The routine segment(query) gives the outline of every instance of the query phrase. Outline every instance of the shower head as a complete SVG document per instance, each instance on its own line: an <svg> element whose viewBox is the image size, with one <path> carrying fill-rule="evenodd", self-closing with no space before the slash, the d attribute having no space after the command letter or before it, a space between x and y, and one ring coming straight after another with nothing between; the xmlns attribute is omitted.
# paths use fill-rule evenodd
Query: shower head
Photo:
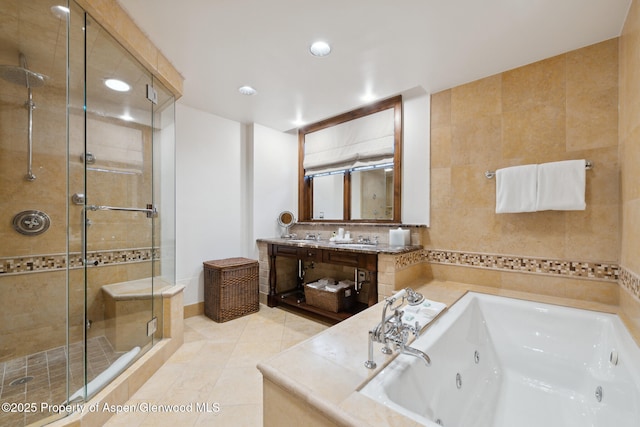
<svg viewBox="0 0 640 427"><path fill-rule="evenodd" d="M0 77L9 82L29 88L39 87L44 85L47 77L43 75L18 66L0 65Z"/></svg>
<svg viewBox="0 0 640 427"><path fill-rule="evenodd" d="M44 85L47 79L47 76L35 72L28 69L25 54L20 53L19 57L20 61L20 66L4 65L0 65L0 77L5 80L18 85L30 88L40 87Z"/></svg>

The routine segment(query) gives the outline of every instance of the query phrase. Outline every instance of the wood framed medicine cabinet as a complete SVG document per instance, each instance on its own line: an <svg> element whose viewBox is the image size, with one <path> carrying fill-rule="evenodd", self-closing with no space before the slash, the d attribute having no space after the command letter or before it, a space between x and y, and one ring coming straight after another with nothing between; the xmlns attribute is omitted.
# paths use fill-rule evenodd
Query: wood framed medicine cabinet
<svg viewBox="0 0 640 427"><path fill-rule="evenodd" d="M401 223L401 172L403 115L402 110L402 95L393 97L304 127L298 130L298 173L299 177L298 196L299 221L320 222ZM363 162L357 160L362 157L360 153L354 154L352 164L337 164L316 174L305 168L305 150L307 142L313 140L317 148L319 139L323 144L325 139L330 139L332 144L342 144L341 139L354 134L364 134L373 141L387 140L387 156L370 162L375 166L368 166L367 161ZM383 138L378 138L375 134L371 135L371 127L386 129L387 135ZM325 213L320 205L328 205L329 215ZM393 153L389 154L388 144L392 144ZM357 142L362 146L366 146L368 142ZM326 132L332 135L327 137ZM371 206L365 207L368 202Z"/></svg>

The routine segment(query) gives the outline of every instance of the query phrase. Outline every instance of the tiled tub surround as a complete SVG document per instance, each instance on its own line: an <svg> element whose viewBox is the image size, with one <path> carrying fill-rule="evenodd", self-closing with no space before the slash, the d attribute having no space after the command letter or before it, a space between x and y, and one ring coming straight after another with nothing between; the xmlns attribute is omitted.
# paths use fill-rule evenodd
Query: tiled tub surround
<svg viewBox="0 0 640 427"><path fill-rule="evenodd" d="M411 420L360 394L358 390L395 356L386 356L380 352L380 345L374 345L374 356L379 368L371 371L363 366L367 356L368 339L367 331L378 323L383 304L379 303L359 314L259 364L263 377L264 409L264 427L288 424L316 426L354 425L379 427L405 425L414 425ZM618 306L539 295L509 290L441 281L433 281L417 288L428 299L445 302L449 307L468 290L618 314L625 323L637 343L640 343L640 324L634 324Z"/></svg>

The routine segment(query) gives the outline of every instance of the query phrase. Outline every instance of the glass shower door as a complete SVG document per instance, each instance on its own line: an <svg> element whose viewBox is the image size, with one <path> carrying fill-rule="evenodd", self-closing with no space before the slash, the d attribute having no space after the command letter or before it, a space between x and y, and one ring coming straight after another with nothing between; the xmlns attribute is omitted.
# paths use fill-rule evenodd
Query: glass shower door
<svg viewBox="0 0 640 427"><path fill-rule="evenodd" d="M91 396L118 375L121 370L151 347L154 336L161 336L161 329L154 311L154 296L158 294L154 288L155 259L154 224L157 214L154 204L153 153L153 108L156 97L151 74L95 21L88 14L82 14L84 38L84 68L83 107L79 114L70 114L72 129L84 129L84 136L76 146L70 147L70 157L77 160L75 176L83 181L74 188L83 188L76 196L78 207L74 213L81 225L79 234L84 278L76 277L76 291L82 285L84 296L84 337L83 384L73 381L70 400L77 396ZM74 366L71 358L72 380L79 379L80 364ZM80 385L77 394L73 395L73 385Z"/></svg>

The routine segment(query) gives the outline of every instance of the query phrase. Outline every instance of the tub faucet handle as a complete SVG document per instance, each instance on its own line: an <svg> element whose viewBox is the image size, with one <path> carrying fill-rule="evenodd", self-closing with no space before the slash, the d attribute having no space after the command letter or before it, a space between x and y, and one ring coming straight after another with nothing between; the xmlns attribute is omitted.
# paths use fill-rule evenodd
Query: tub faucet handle
<svg viewBox="0 0 640 427"><path fill-rule="evenodd" d="M416 321L414 325L408 326L407 327L412 334L415 336L413 337L418 337L420 334L421 327L418 321Z"/></svg>

